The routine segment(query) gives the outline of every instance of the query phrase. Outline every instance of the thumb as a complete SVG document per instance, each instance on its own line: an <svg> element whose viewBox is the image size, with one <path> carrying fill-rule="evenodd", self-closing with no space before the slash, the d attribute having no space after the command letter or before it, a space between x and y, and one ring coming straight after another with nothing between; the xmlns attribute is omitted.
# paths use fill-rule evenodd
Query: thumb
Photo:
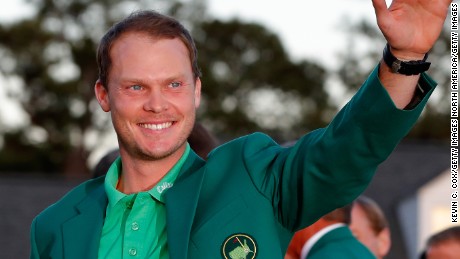
<svg viewBox="0 0 460 259"><path fill-rule="evenodd" d="M378 25L381 26L381 22L387 20L389 15L389 10L388 12L387 4L385 0L372 0L372 5L374 6L375 16L376 16Z"/></svg>
<svg viewBox="0 0 460 259"><path fill-rule="evenodd" d="M384 14L388 12L387 4L386 6L386 0L372 0L372 3L377 17L381 16L382 15L386 15Z"/></svg>
<svg viewBox="0 0 460 259"><path fill-rule="evenodd" d="M388 9L385 0L372 0L372 3L375 11L377 23L381 31L385 34L385 33L390 25L389 24L391 19L389 10Z"/></svg>

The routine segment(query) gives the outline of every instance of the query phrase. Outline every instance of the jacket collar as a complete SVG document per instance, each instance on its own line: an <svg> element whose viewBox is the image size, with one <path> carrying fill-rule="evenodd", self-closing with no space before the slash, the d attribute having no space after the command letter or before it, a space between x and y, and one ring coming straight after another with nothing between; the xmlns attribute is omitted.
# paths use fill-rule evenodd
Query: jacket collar
<svg viewBox="0 0 460 259"><path fill-rule="evenodd" d="M187 258L188 246L191 228L204 174L203 166L205 163L192 149L189 155L183 166L173 187L167 191L165 195L167 223L167 230L170 258ZM68 259L87 258L97 258L101 234L107 205L108 201L102 180L101 184L89 194L75 207L77 214L72 218L63 224L64 254L64 258Z"/></svg>
<svg viewBox="0 0 460 259"><path fill-rule="evenodd" d="M192 223L194 218L204 174L204 170L203 165L206 163L192 150L185 162L173 187L167 191L165 195L167 222L167 232L170 258L187 258L188 247Z"/></svg>
<svg viewBox="0 0 460 259"><path fill-rule="evenodd" d="M345 226L340 226L326 233L315 243L311 249L310 253L313 254L316 250L320 249L325 245L332 243L330 242L335 242L338 240L350 239L354 239L353 235L350 230L349 227Z"/></svg>
<svg viewBox="0 0 460 259"><path fill-rule="evenodd" d="M64 258L69 259L76 258L97 258L100 239L102 229L108 200L105 191L104 186L101 182L98 187L92 191L78 204L76 206L77 215L63 224L63 230Z"/></svg>

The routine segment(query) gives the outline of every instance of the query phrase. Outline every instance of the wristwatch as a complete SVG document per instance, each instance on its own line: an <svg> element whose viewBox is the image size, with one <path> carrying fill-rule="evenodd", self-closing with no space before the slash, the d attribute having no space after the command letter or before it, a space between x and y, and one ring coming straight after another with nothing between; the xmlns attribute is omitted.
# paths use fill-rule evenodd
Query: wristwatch
<svg viewBox="0 0 460 259"><path fill-rule="evenodd" d="M425 54L423 60L402 61L398 59L391 53L389 44L387 43L383 51L383 59L386 64L390 67L392 72L405 75L415 75L419 74L428 70L431 64L432 63L426 61L428 54Z"/></svg>

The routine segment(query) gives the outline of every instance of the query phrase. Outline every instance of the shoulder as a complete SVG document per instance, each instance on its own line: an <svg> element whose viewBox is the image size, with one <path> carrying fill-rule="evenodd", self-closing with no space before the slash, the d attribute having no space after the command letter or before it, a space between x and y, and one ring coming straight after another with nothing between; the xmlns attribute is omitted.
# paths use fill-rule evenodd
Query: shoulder
<svg viewBox="0 0 460 259"><path fill-rule="evenodd" d="M267 135L259 132L258 132L243 136L223 144L211 151L208 156L207 163L207 167L228 168L243 167L250 171L253 171L252 165L257 163L257 167L264 168L273 160L282 149L274 140Z"/></svg>
<svg viewBox="0 0 460 259"><path fill-rule="evenodd" d="M34 220L43 224L47 225L50 224L54 224L64 220L69 217L74 216L76 212L76 206L82 201L92 194L97 190L104 191L104 176L94 179L88 180L80 184L71 190L59 200L55 203L51 205L40 213Z"/></svg>
<svg viewBox="0 0 460 259"><path fill-rule="evenodd" d="M313 258L327 258L326 255L332 258L345 258L350 259L375 258L369 250L355 238L351 232L348 227L341 227L333 230L329 232L325 235L317 242L318 248L315 252Z"/></svg>
<svg viewBox="0 0 460 259"><path fill-rule="evenodd" d="M105 208L107 202L106 200L104 186L104 176L98 178L86 181L74 188L58 201L44 210L39 215L35 217L31 225L30 233L32 249L34 253L45 254L50 253L49 249L58 249L62 244L63 225L70 221L77 216L80 215L81 209L89 209L102 216L103 214L103 207ZM91 219L95 220L99 218L93 217Z"/></svg>
<svg viewBox="0 0 460 259"><path fill-rule="evenodd" d="M236 150L242 150L244 154L252 153L267 147L277 145L277 144L272 138L265 134L260 132L256 132L249 135L246 135L235 139L221 145L210 152L209 157L216 156L220 155L224 153L232 153Z"/></svg>

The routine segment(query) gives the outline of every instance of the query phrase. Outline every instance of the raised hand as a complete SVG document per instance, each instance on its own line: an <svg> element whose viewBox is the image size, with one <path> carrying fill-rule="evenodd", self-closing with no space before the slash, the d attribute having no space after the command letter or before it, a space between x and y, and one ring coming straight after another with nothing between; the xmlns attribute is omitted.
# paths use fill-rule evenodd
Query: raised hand
<svg viewBox="0 0 460 259"><path fill-rule="evenodd" d="M430 50L438 38L442 29L450 4L453 0L394 0L388 9L385 0L372 0L376 14L377 19L377 23L384 36L390 45L392 53L397 57L401 59L412 60L422 59L425 53Z"/></svg>

